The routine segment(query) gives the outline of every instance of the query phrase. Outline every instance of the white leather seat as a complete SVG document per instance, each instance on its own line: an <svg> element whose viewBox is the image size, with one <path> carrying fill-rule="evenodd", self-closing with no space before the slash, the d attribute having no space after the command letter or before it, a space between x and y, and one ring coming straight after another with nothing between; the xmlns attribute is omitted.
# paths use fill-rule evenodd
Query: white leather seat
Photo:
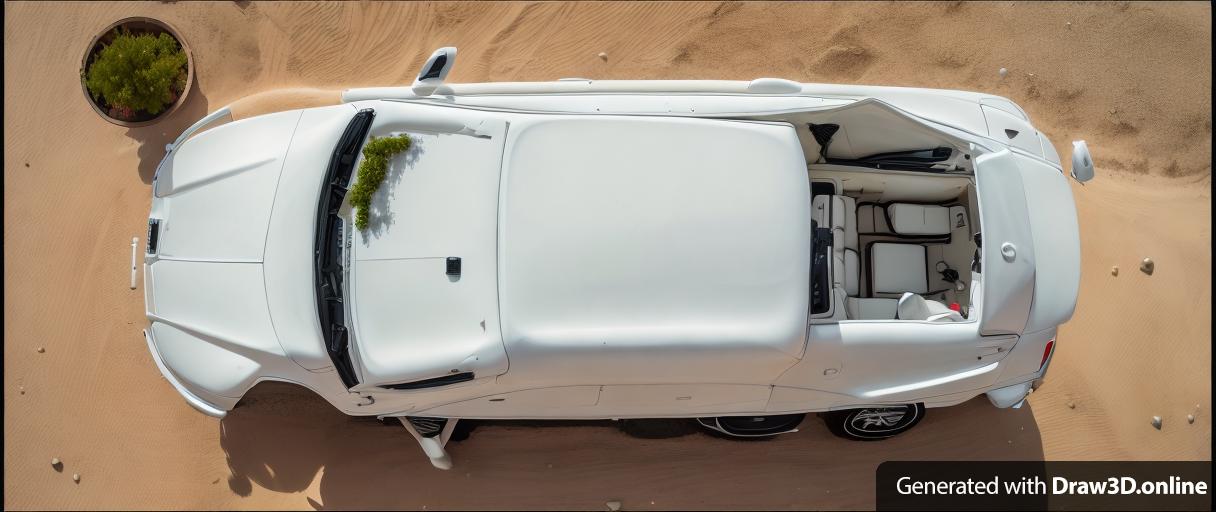
<svg viewBox="0 0 1216 512"><path fill-rule="evenodd" d="M859 227L858 209L854 198L840 195L818 195L812 201L812 216L821 227L830 227L833 234L831 265L833 296L838 308L843 301L846 318L859 320L896 319L899 305L898 296L907 292L928 293L927 253L924 245L892 242L882 242L871 244L871 294L886 294L890 297L860 297L860 276ZM880 207L869 206L865 213L871 218L863 220L868 230L887 229L885 215ZM948 210L943 208L943 221L948 220ZM906 209L902 213L911 216L915 209Z"/></svg>
<svg viewBox="0 0 1216 512"><path fill-rule="evenodd" d="M898 320L921 320L933 322L958 322L964 320L960 313L937 301L926 299L919 295L912 293L905 293L898 301L896 310Z"/></svg>
<svg viewBox="0 0 1216 512"><path fill-rule="evenodd" d="M923 205L903 203L894 203L886 207L892 230L896 233L904 235L946 235L951 233L950 212L946 207L934 205Z"/></svg>
<svg viewBox="0 0 1216 512"><path fill-rule="evenodd" d="M928 293L928 277L926 261L926 249L924 245L910 243L878 242L870 245L870 294L902 294L906 292L921 293Z"/></svg>
<svg viewBox="0 0 1216 512"><path fill-rule="evenodd" d="M859 234L879 234L892 233L887 224L885 211L882 206L874 204L862 204L857 207L857 227Z"/></svg>
<svg viewBox="0 0 1216 512"><path fill-rule="evenodd" d="M881 319L895 319L897 314L898 300L891 298L864 298L850 297L846 299L846 311L848 319L864 319L868 320Z"/></svg>
<svg viewBox="0 0 1216 512"><path fill-rule="evenodd" d="M832 254L833 287L842 289L849 296L855 296L859 294L860 263L856 219L856 204L853 198L840 195L819 195L814 198L812 204L812 215L820 227L831 227L833 235Z"/></svg>

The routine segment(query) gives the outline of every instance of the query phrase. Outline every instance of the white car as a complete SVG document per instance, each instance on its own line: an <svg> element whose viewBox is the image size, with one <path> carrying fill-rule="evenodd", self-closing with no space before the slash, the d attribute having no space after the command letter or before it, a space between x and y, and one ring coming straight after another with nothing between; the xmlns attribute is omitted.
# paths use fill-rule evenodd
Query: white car
<svg viewBox="0 0 1216 512"><path fill-rule="evenodd" d="M1014 102L993 95L945 90L813 84L768 78L747 81L607 81L575 79L530 83L445 84L456 49L437 50L413 86L346 90L341 105L275 113L222 124L227 107L199 121L171 145L157 170L144 266L148 346L163 375L195 409L222 418L257 382L283 381L309 388L346 414L399 419L438 468L451 467L444 448L459 419L599 419L685 417L732 436L766 436L794 430L807 412L817 412L837 435L868 441L911 429L929 408L955 405L984 393L996 407L1017 407L1043 378L1055 347L1057 328L1073 315L1079 285L1080 243L1074 203L1059 155ZM354 229L347 194L365 140L408 133L414 146L392 159L365 230ZM1081 140L1075 143L1071 173L1079 182L1093 177L1093 162Z"/></svg>

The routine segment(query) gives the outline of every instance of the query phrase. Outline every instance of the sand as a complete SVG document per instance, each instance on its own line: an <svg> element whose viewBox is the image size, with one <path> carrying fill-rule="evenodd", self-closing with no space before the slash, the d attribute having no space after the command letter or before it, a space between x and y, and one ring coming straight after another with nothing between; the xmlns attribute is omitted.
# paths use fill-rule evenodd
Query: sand
<svg viewBox="0 0 1216 512"><path fill-rule="evenodd" d="M625 509L734 508L872 508L874 467L890 459L1210 459L1211 446L1211 115L1211 8L1206 4L872 4L560 4L265 4L244 2L4 3L4 261L4 507L12 509L271 508L485 508L604 509L608 500L621 500ZM143 291L127 289L130 237L144 237L151 175L166 143L204 114L230 102L240 116L330 102L346 87L407 84L432 49L448 44L461 48L451 81L548 80L564 77L635 79L679 78L748 79L769 75L805 81L958 88L1004 94L1021 104L1067 159L1071 139L1088 139L1100 177L1075 191L1083 234L1083 279L1077 314L1063 329L1048 381L1021 410L995 410L982 397L955 408L931 410L920 427L882 443L852 443L835 438L812 416L799 432L765 442L731 442L696 431L668 439L631 438L609 422L569 425L489 424L450 448L457 465L451 472L434 471L402 429L344 416L317 398L286 386L260 386L222 423L193 411L160 377L142 339ZM197 79L186 106L151 128L124 129L101 121L83 100L77 76L81 53L96 30L131 14L157 17L176 25L193 48ZM1144 256L1157 262L1152 277L1136 270ZM1154 414L1164 418L1160 432L1149 424Z"/></svg>

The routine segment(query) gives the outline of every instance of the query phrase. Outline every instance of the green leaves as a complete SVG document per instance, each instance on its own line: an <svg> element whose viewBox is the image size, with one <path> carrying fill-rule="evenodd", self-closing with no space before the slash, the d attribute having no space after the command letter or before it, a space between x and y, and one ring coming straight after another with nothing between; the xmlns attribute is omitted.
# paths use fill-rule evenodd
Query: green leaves
<svg viewBox="0 0 1216 512"><path fill-rule="evenodd" d="M144 111L150 114L158 114L174 102L185 87L187 57L174 38L166 33L133 35L121 31L111 42L102 49L87 71L85 79L86 87L95 100L103 99L109 106L124 108L130 111Z"/></svg>
<svg viewBox="0 0 1216 512"><path fill-rule="evenodd" d="M389 159L394 155L408 149L411 145L411 139L405 134L399 136L380 138L372 138L362 149L363 159L358 170L358 179L349 194L349 201L355 209L355 224L358 229L365 230L369 225L370 205L372 197L381 185L387 173Z"/></svg>

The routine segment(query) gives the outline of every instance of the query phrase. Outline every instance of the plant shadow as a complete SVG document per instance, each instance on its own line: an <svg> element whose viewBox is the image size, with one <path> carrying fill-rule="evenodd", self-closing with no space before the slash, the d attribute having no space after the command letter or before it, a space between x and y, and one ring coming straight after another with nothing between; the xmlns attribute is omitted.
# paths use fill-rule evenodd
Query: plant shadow
<svg viewBox="0 0 1216 512"><path fill-rule="evenodd" d="M147 126L128 128L126 135L139 143L138 155L139 159L138 173L142 182L146 184L151 184L157 167L165 155L165 145L172 142L185 130L195 122L208 114L208 100L199 89L198 80L194 80L185 103L164 119Z"/></svg>
<svg viewBox="0 0 1216 512"><path fill-rule="evenodd" d="M874 471L886 460L1043 460L1042 441L1029 404L1019 409L995 409L982 396L955 407L932 409L914 430L881 442L853 442L833 437L814 414L809 414L795 433L781 435L762 443L744 443L716 437L671 420L657 420L657 428L671 435L630 435L628 427L612 421L479 421L468 439L448 444L455 468L445 472L432 467L414 441L395 421L388 425L375 419L346 416L306 389L283 383L259 383L221 423L221 441L231 472L229 487L240 496L251 495L254 484L277 493L304 493L298 506L319 509L602 509L606 500L621 500L627 508L704 509L874 508ZM319 477L318 494L308 491Z"/></svg>

